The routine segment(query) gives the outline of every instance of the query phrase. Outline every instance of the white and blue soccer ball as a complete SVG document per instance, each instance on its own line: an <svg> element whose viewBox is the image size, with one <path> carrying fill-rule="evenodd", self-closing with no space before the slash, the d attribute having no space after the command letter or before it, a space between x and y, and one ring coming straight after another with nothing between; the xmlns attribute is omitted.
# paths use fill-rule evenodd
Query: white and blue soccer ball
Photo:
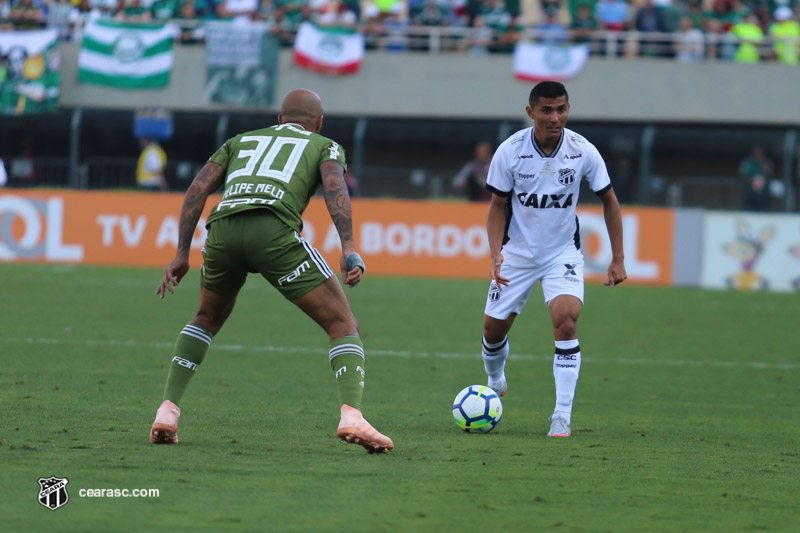
<svg viewBox="0 0 800 533"><path fill-rule="evenodd" d="M502 404L499 396L494 390L485 385L471 385L459 392L454 400L452 410L455 421L459 428L468 433L486 433L491 431L499 422L502 416Z"/></svg>

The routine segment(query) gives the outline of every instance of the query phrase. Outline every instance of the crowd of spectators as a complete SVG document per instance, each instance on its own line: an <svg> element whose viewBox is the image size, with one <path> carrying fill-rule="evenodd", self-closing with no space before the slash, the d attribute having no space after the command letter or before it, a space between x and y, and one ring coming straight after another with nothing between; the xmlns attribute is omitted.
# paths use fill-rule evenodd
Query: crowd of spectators
<svg viewBox="0 0 800 533"><path fill-rule="evenodd" d="M800 38L800 0L406 0L9 0L0 0L0 29L57 28L62 39L79 40L82 24L94 18L107 18L135 23L176 20L182 29L181 41L198 42L203 40L202 22L214 19L229 19L246 23L257 22L265 25L289 46L298 27L303 21L312 21L319 25L349 28L364 33L367 48L393 51L428 49L431 28L448 37L447 48L478 54L510 52L520 39L544 43L593 43L592 53L605 54L673 57L680 61L716 58L745 62L775 59L788 64L797 64Z"/></svg>

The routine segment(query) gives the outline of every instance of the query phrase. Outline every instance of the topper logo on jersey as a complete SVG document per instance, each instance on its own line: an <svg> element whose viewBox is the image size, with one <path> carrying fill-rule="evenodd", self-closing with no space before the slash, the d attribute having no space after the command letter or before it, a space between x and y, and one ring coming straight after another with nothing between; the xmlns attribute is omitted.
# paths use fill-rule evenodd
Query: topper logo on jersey
<svg viewBox="0 0 800 533"><path fill-rule="evenodd" d="M520 202L524 207L541 208L566 208L573 205L573 194L541 194L522 192L516 195Z"/></svg>
<svg viewBox="0 0 800 533"><path fill-rule="evenodd" d="M535 156L532 154L523 154L518 156L518 159L531 159Z"/></svg>
<svg viewBox="0 0 800 533"><path fill-rule="evenodd" d="M565 169L559 169L559 175L558 180L559 184L564 185L569 185L575 182L575 170L567 168Z"/></svg>

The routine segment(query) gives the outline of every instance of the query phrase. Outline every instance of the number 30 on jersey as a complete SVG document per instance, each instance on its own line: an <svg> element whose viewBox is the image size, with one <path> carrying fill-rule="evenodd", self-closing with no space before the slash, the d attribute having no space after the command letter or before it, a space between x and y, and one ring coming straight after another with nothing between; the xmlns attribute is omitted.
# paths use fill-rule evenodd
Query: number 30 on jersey
<svg viewBox="0 0 800 533"><path fill-rule="evenodd" d="M241 138L241 143L255 142L256 146L252 149L239 149L238 158L246 158L247 162L244 167L229 174L227 178L226 183L236 178L244 176L248 177L255 176L267 178L273 178L288 183L291 179L309 140L287 137L259 136L245 136ZM291 146L291 150L282 163L282 168L272 168L275 164L278 156L286 145Z"/></svg>

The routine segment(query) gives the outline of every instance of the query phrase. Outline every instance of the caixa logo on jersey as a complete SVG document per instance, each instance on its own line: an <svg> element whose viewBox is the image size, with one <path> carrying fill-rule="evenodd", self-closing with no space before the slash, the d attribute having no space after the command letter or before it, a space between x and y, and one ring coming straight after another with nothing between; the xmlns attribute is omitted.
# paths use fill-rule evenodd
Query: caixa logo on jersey
<svg viewBox="0 0 800 533"><path fill-rule="evenodd" d="M566 208L573 205L573 194L543 194L520 192L517 196L522 206L540 209L551 208Z"/></svg>
<svg viewBox="0 0 800 533"><path fill-rule="evenodd" d="M64 213L63 198L54 197L46 200L7 195L0 197L0 261L31 260L44 259L52 261L80 262L85 254L82 245L63 243Z"/></svg>
<svg viewBox="0 0 800 533"><path fill-rule="evenodd" d="M572 185L575 181L575 170L567 168L565 169L559 169L559 175L558 180L559 184L564 185Z"/></svg>

